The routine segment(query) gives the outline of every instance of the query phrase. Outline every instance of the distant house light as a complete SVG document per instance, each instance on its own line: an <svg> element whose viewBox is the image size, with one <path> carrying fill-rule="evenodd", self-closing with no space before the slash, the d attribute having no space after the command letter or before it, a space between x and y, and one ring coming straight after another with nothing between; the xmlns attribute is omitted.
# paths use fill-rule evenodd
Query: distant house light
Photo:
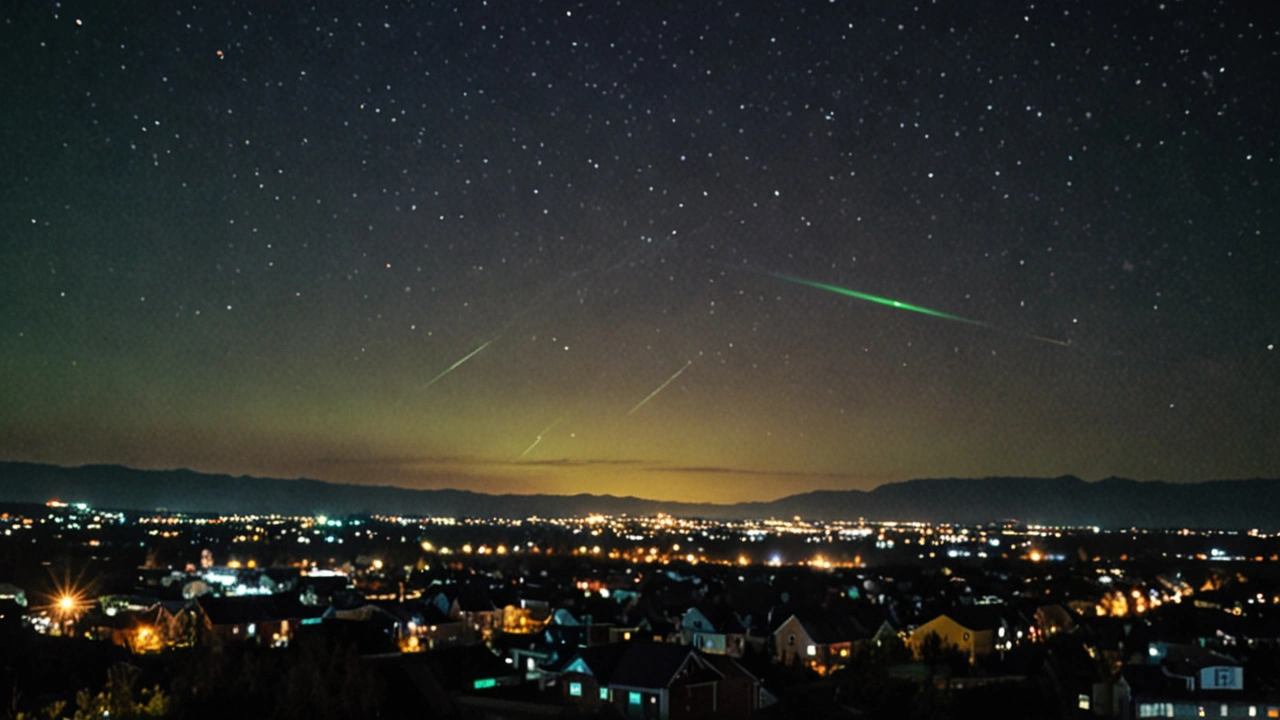
<svg viewBox="0 0 1280 720"><path fill-rule="evenodd" d="M817 652L816 645L811 644L806 647L806 652L808 656L812 657L816 656Z"/></svg>
<svg viewBox="0 0 1280 720"><path fill-rule="evenodd" d="M570 682L569 685L569 695L573 697L582 697L582 683L578 682Z"/></svg>
<svg viewBox="0 0 1280 720"><path fill-rule="evenodd" d="M602 700L609 700L609 688L605 687L601 687L599 690L599 698Z"/></svg>
<svg viewBox="0 0 1280 720"><path fill-rule="evenodd" d="M496 679L492 678L486 678L482 679L478 679L473 682L473 689L486 689L496 687L497 683Z"/></svg>
<svg viewBox="0 0 1280 720"><path fill-rule="evenodd" d="M641 693L632 691L634 692L629 692L629 704L634 705L640 705L642 702L642 697Z"/></svg>

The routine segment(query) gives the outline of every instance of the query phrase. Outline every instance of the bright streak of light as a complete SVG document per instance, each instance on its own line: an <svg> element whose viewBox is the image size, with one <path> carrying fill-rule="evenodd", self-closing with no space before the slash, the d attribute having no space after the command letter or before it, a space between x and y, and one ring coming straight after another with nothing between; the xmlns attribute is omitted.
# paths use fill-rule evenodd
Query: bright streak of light
<svg viewBox="0 0 1280 720"><path fill-rule="evenodd" d="M838 294L899 309L984 327L990 327L987 323L954 315L931 309L906 303L899 301L856 291L838 286L775 273L767 273L772 277L789 282L824 290Z"/></svg>
<svg viewBox="0 0 1280 720"><path fill-rule="evenodd" d="M487 348L490 344L498 339L498 337L494 337L473 350L428 381L421 389L425 390L463 364L480 352Z"/></svg>
<svg viewBox="0 0 1280 720"><path fill-rule="evenodd" d="M658 394L682 374L686 370L691 366L693 360L689 360L683 367L678 370L662 384L633 407L627 414L629 416L633 414Z"/></svg>

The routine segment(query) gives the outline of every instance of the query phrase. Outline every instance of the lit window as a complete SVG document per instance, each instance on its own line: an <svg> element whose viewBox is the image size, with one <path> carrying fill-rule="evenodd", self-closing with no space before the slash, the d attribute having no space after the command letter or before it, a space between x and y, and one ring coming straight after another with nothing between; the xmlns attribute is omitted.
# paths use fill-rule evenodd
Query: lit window
<svg viewBox="0 0 1280 720"><path fill-rule="evenodd" d="M629 703L633 705L640 705L642 702L642 697L641 693L637 692L629 692Z"/></svg>
<svg viewBox="0 0 1280 720"><path fill-rule="evenodd" d="M817 655L817 649L815 645L811 644L806 647L806 652L808 656L813 657Z"/></svg>
<svg viewBox="0 0 1280 720"><path fill-rule="evenodd" d="M569 695L573 697L581 697L582 693L582 684L579 682L570 682L569 685Z"/></svg>
<svg viewBox="0 0 1280 720"><path fill-rule="evenodd" d="M624 641L630 641L631 639L631 631L627 631L623 633L623 637Z"/></svg>
<svg viewBox="0 0 1280 720"><path fill-rule="evenodd" d="M256 635L256 624L250 623L247 628L247 635L251 637Z"/></svg>
<svg viewBox="0 0 1280 720"><path fill-rule="evenodd" d="M609 693L609 689L605 687L599 688L599 698L602 700L610 700Z"/></svg>

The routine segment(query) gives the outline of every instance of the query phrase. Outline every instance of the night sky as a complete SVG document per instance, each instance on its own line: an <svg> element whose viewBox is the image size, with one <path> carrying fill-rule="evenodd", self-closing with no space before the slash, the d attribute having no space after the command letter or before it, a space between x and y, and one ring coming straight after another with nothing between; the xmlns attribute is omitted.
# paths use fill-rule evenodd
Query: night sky
<svg viewBox="0 0 1280 720"><path fill-rule="evenodd" d="M93 2L6 2L0 20L0 459L135 466L492 492L606 493L727 502L928 477L1075 475L1180 481L1280 475L1280 26L1267 4L1227 2L641 2L285 3ZM839 293L843 288L941 312L932 316Z"/></svg>

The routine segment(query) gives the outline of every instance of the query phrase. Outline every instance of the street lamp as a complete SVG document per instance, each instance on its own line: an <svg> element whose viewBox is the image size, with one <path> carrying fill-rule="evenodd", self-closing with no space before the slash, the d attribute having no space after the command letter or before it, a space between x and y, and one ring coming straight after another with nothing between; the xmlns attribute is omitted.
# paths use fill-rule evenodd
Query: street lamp
<svg viewBox="0 0 1280 720"><path fill-rule="evenodd" d="M70 635L72 632L72 626L78 615L81 608L81 603L79 598L75 595L69 592L63 592L56 600L55 608L59 617L60 625L60 631L62 635Z"/></svg>

